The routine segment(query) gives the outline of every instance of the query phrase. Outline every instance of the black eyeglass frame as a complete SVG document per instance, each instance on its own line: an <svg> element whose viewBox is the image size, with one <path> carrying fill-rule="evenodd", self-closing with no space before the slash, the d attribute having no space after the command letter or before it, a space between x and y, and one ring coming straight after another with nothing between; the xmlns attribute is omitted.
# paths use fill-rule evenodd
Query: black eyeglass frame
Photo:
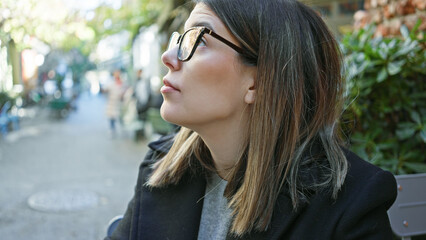
<svg viewBox="0 0 426 240"><path fill-rule="evenodd" d="M177 40L178 48L178 53L177 55L179 60L183 62L188 61L191 59L202 38L204 34L208 34L229 46L237 52L243 55L245 51L240 47L239 47L228 40L222 37L210 29L206 27L193 27L188 29L183 33L183 34L179 36ZM187 57L183 59L179 57L180 54L182 41L181 41L187 33L192 30L196 30L200 31L194 45L193 46L190 53ZM173 35L178 34L180 34L178 32L174 32L172 35L171 40L173 39ZM169 49L170 47L170 42L169 44Z"/></svg>

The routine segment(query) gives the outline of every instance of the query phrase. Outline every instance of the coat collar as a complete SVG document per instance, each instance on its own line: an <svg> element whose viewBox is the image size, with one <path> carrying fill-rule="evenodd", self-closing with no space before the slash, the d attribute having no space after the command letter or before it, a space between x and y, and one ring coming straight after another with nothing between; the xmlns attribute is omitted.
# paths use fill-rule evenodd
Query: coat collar
<svg viewBox="0 0 426 240"><path fill-rule="evenodd" d="M162 188L152 188L143 186L139 202L138 230L135 239L174 239L178 240L197 239L200 220L206 183L204 176L191 176L189 173L184 175L178 184L169 186ZM163 155L167 153L173 144L174 135L169 135L163 137L156 141L152 142L148 145L152 150L152 155L145 160L146 167L154 162L158 155ZM144 176L149 176L152 170L149 166Z"/></svg>
<svg viewBox="0 0 426 240"><path fill-rule="evenodd" d="M139 217L139 225L140 229L137 239L175 239L180 240L197 239L198 232L203 202L202 198L204 194L206 182L203 177L193 177L185 176L179 184L170 186L163 188L151 188L144 187L140 204L141 213Z"/></svg>
<svg viewBox="0 0 426 240"><path fill-rule="evenodd" d="M174 141L175 134L172 134L164 136L157 140L149 143L148 146L149 148L155 152L161 153L163 154L167 153L170 149Z"/></svg>

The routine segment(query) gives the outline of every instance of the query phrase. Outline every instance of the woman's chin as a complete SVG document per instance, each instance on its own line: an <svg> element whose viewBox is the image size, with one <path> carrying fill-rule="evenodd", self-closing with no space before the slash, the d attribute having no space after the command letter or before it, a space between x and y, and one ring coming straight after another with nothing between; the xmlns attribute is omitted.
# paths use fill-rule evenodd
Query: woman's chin
<svg viewBox="0 0 426 240"><path fill-rule="evenodd" d="M168 104L164 102L163 103L160 109L160 113L162 118L166 121L173 124L180 125L179 122L179 116L178 111L174 108L173 108Z"/></svg>

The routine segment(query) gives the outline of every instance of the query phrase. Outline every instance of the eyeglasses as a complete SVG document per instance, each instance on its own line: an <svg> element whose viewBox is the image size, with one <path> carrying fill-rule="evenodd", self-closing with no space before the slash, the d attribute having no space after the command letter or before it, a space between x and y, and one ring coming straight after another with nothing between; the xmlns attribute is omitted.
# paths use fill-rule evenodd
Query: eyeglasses
<svg viewBox="0 0 426 240"><path fill-rule="evenodd" d="M168 50L179 44L178 52L177 56L180 61L189 61L193 55L204 34L208 34L224 43L242 55L245 51L231 42L220 36L211 30L206 27L191 27L181 35L177 32L173 33L169 41Z"/></svg>

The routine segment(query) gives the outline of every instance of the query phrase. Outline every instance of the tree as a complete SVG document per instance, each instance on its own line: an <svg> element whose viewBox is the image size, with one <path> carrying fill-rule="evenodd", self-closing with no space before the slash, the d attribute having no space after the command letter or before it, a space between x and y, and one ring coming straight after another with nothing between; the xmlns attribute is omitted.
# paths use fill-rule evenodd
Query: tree
<svg viewBox="0 0 426 240"><path fill-rule="evenodd" d="M95 38L94 40L96 43L107 36L118 33L124 30L130 32L130 40L133 40L135 36L139 33L139 29L143 26L147 26L155 23L162 10L165 3L161 1L149 0L139 0L135 1L132 1L118 9L114 9L113 7L106 5L102 5L95 9L94 18L87 23L95 32ZM130 41L128 47L132 46Z"/></svg>
<svg viewBox="0 0 426 240"><path fill-rule="evenodd" d="M53 48L59 48L70 49L81 42L91 42L94 38L94 31L87 26L83 17L77 12L70 11L64 6L62 1L48 0L4 0L0 2L0 25L2 41L6 42L11 39L16 43L19 51L28 47L32 36L44 42Z"/></svg>
<svg viewBox="0 0 426 240"><path fill-rule="evenodd" d="M125 30L129 31L132 37L136 35L141 26L154 23L162 8L163 4L161 1L147 0L139 0L129 1L118 9L112 7L107 5L102 5L98 7L92 12L70 9L65 6L63 1L53 0L2 0L0 3L0 41L5 42L13 39L17 44L18 51L28 47L29 39L34 36L55 49L60 49L69 50L73 48L78 48L87 56L100 40L106 36ZM93 19L87 20L88 13L94 14Z"/></svg>

